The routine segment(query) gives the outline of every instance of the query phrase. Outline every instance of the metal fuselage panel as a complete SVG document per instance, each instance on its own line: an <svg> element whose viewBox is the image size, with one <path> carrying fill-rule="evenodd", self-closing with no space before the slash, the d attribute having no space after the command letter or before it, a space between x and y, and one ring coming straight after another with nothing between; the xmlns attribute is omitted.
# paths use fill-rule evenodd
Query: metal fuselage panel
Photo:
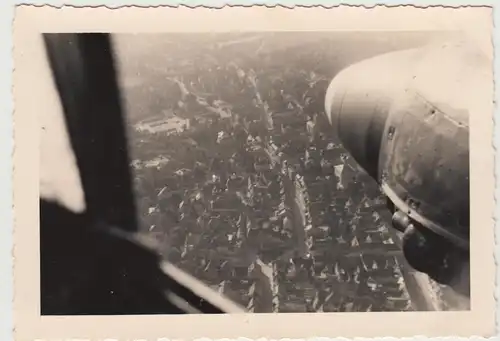
<svg viewBox="0 0 500 341"><path fill-rule="evenodd" d="M443 112L417 93L408 91L406 98L398 101L393 107L388 118L382 140L379 162L379 181L384 192L399 209L424 226L462 246L467 248L469 236L469 130L467 126L454 120L449 114L453 115L453 111Z"/></svg>
<svg viewBox="0 0 500 341"><path fill-rule="evenodd" d="M469 248L469 116L478 100L467 95L476 87L490 80L489 60L473 47L459 41L450 43L426 46L421 48L390 53L375 57L349 67L334 78L327 92L325 103L327 116L345 147L359 164L380 184L384 192L398 209L408 214L411 218L463 248Z"/></svg>

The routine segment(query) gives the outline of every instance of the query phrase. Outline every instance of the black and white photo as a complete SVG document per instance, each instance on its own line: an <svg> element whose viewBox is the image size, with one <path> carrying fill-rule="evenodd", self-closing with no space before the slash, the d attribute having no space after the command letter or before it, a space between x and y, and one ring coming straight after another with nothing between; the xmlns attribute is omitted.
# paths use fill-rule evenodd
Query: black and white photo
<svg viewBox="0 0 500 341"><path fill-rule="evenodd" d="M470 142L482 138L473 128L481 120L491 125L492 79L492 55L474 37L455 27L364 28L344 29L242 29L155 32L101 30L47 31L38 33L37 58L20 57L41 69L34 86L52 88L43 103L57 106L57 111L38 103L39 165L39 286L39 312L41 316L147 316L268 313L290 316L300 313L315 315L342 313L402 313L456 311L473 312L476 266L474 233L490 235L473 222L480 203L471 181L481 181L481 161L489 165L490 150L478 151ZM489 214L489 203L480 211ZM342 7L323 11L342 11Z"/></svg>

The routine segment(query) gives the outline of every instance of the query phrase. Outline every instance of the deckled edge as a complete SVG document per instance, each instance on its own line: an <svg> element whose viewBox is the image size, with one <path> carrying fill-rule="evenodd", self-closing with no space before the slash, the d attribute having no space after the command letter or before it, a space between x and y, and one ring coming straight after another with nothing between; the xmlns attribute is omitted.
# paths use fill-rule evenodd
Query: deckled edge
<svg viewBox="0 0 500 341"><path fill-rule="evenodd" d="M496 24L498 12L493 4L455 4L413 4L409 3L389 4L382 3L366 4L355 4L343 2L329 5L323 4L289 4L275 1L263 2L256 2L251 4L227 2L220 4L186 4L182 3L170 4L141 5L133 4L110 5L96 4L75 5L62 3L58 4L42 3L44 4L18 3L14 7L22 6L29 7L50 7L59 9L84 7L89 8L105 8L109 9L132 8L156 8L160 7L177 8L188 8L192 9L201 8L219 9L237 7L245 8L250 7L281 8L289 9L300 8L320 8L329 9L339 7L355 7L369 9L380 7L390 8L395 7L411 7L420 9L435 8L493 8L493 26L492 43L494 47L493 52L496 58L496 45L497 39ZM445 341L460 340L489 340L497 337L489 337L471 336L470 338L453 336L441 337L429 337L417 334L412 337L397 338L393 337L355 338L335 337L337 338L315 337L294 339L288 338L279 339L279 341L319 341L336 340L340 341L347 340L361 341L368 340L379 340L383 341L408 340L416 341L425 340L441 340ZM497 199L500 195L500 167L497 167L497 150L500 146L500 135L497 131L496 125L497 121L499 95L496 86L496 78L499 73L500 62L494 61L494 77L493 81L494 89L494 115L492 119L494 128L493 147L495 154L494 160L495 166L495 186L494 199L497 204ZM14 84L11 80L10 87L12 121L7 121L12 129L11 144L6 145L10 149L11 163L7 162L11 167L10 179L13 181L15 172L15 119ZM500 257L500 248L498 244L500 240L500 234L496 231L498 222L497 214L500 209L496 204L495 214L493 218L495 222L495 240L494 259L497 268ZM278 339L261 338L255 339L240 337L236 339L220 338L222 339L198 338L192 340L194 341L278 341ZM12 204L12 215L6 215L12 222L11 231L11 240L15 241L15 225L16 217L14 204L15 196L13 191L9 194ZM13 56L15 47L12 39L13 35L15 16L11 17L11 36L10 43L11 59L11 76L15 70L15 65ZM500 272L496 268L495 287L494 295L498 305ZM159 337L152 339L134 339L134 341L182 341L186 339L172 339ZM15 267L14 256L15 244L10 248L12 271ZM67 337L64 341L91 341L91 339ZM496 312L497 334L500 329L500 313ZM13 300L15 296L15 277L12 276L12 287ZM106 341L122 341L119 339L105 338ZM6 188L14 190L13 182ZM14 322L13 313L10 321ZM15 333L15 327L10 329Z"/></svg>
<svg viewBox="0 0 500 341"><path fill-rule="evenodd" d="M339 7L347 7L371 9L377 7L384 7L388 8L397 7L410 7L422 9L433 8L490 8L494 6L487 4L416 4L402 2L398 4L386 4L382 3L366 4L354 4L346 2L332 3L331 5L323 4L287 4L287 0L283 1L277 1L255 2L251 4L235 1L226 1L221 4L214 3L209 5L202 3L197 3L189 4L178 2L170 4L157 4L143 5L131 4L113 5L95 4L81 5L60 3L56 4L50 4L46 3L40 4L35 4L20 2L15 6L40 7L49 7L61 9L68 8L79 8L83 7L90 8L105 8L110 9L133 8L156 8L160 7L177 8L188 8L192 9L201 8L213 9L258 7L294 9L295 8L318 8L329 9ZM191 2L198 2L198 0L190 1Z"/></svg>

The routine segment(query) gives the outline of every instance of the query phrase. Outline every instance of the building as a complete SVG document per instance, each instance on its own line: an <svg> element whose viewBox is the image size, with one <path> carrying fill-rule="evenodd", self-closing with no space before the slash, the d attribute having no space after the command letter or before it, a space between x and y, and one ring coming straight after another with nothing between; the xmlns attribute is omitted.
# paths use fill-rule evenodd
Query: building
<svg viewBox="0 0 500 341"><path fill-rule="evenodd" d="M279 310L280 302L278 294L279 290L279 285L277 273L277 268L275 264L265 264L259 258L250 266L250 275L253 280L253 283L250 289L250 301L247 307L251 312L258 313L265 313L278 312Z"/></svg>
<svg viewBox="0 0 500 341"><path fill-rule="evenodd" d="M135 129L139 132L145 132L153 134L156 133L165 133L169 134L183 131L189 129L190 124L190 120L174 116L164 116L160 117L155 117L151 119L147 119L140 122L135 125Z"/></svg>

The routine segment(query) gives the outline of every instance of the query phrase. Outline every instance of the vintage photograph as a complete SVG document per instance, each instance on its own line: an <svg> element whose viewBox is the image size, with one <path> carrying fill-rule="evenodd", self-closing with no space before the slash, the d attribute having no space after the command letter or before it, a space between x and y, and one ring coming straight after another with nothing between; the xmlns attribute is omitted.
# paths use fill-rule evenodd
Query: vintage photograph
<svg viewBox="0 0 500 341"><path fill-rule="evenodd" d="M52 84L53 94L44 96L57 110L39 107L38 128L41 144L39 163L39 284L32 287L40 292L38 307L40 316L121 316L268 313L281 315L335 313L350 313L471 311L474 288L471 279L479 269L471 259L472 234L471 165L482 159L471 151L471 124L493 99L487 92L473 93L492 86L492 55L460 29L358 29L330 30L242 30L183 32L47 31L38 34L40 72L36 82ZM65 193L76 187L72 202ZM491 113L482 113L488 122Z"/></svg>
<svg viewBox="0 0 500 341"><path fill-rule="evenodd" d="M154 239L158 258L184 271L216 294L250 312L357 312L468 309L469 183L468 111L458 103L443 102L457 77L472 79L489 67L487 58L448 32L347 32L312 32L125 34L49 34L44 37L63 103L68 96L67 119L82 174L85 186L104 181L103 186L90 187L86 198L98 205L83 230L102 223L102 237L80 242L82 248L120 244L122 233L132 233ZM78 287L60 277L69 275L61 268L76 248L51 258L60 248L43 244L47 241L64 242L63 232L46 236L42 230L42 312L47 314L140 313L171 313L168 302L151 296L171 287L157 282L156 273L134 273L154 264L130 254L136 250L119 245L111 254L83 260L82 267L71 265ZM108 154L116 152L100 144L126 142L132 191L116 201L112 193L125 192L124 149L116 148L123 160ZM427 77L426 66L442 65L444 87L437 87L433 78L415 80L411 77ZM211 300L202 296L192 299L174 291L197 313L212 311L197 300ZM52 204L42 201L40 221L60 225L51 219ZM80 277L90 280L100 295L87 296ZM452 286L457 296L449 300L436 283ZM137 264L119 266L123 259ZM432 280L428 281L416 272L426 273ZM434 289L440 293L435 297L428 296ZM124 122L112 122L120 114ZM109 157L103 164L97 160Z"/></svg>

